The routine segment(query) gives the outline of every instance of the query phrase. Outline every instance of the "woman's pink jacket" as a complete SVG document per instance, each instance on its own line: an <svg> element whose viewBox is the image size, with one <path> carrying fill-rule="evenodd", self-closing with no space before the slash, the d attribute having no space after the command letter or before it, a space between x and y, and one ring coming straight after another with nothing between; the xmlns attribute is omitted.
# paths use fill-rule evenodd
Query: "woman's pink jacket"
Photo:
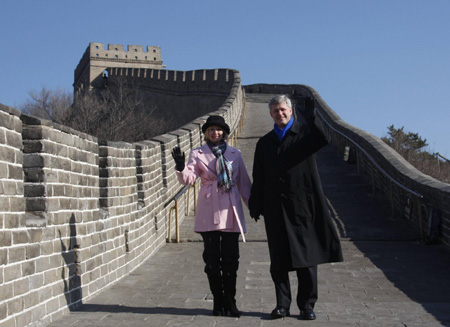
<svg viewBox="0 0 450 327"><path fill-rule="evenodd" d="M194 228L194 232L217 231L241 232L244 242L246 229L245 220L241 198L248 208L248 201L250 194L251 182L241 155L239 150L228 145L223 156L232 164L233 172L232 176L233 186L230 192L225 192L217 185L216 162L216 158L207 144L204 145L191 151L188 161L183 171L176 171L179 182L185 185L192 185L198 177L201 178L201 186L198 196Z"/></svg>

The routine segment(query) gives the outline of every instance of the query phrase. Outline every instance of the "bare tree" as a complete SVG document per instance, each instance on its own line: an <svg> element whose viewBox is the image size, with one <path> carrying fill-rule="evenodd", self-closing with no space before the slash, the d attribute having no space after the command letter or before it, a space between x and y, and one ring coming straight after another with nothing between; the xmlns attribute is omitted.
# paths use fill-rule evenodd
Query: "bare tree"
<svg viewBox="0 0 450 327"><path fill-rule="evenodd" d="M106 104L101 98L90 93L86 93L76 97L76 100L67 115L67 125L75 129L94 136L98 137L100 128L101 128L103 117L107 111Z"/></svg>
<svg viewBox="0 0 450 327"><path fill-rule="evenodd" d="M119 141L134 142L141 141L166 132L176 128L175 119L167 119L157 112L157 106L152 102L150 97L145 98L143 93L137 85L133 85L132 80L121 77L116 77L107 83L103 89L95 89L77 96L72 103L72 95L59 89L54 91L44 88L39 92L29 92L30 99L21 106L22 112L63 124L72 128L108 141Z"/></svg>
<svg viewBox="0 0 450 327"><path fill-rule="evenodd" d="M49 90L44 87L39 93L34 91L29 92L30 99L27 101L20 107L22 112L62 124L66 124L66 117L72 103L72 94L61 89L53 90Z"/></svg>

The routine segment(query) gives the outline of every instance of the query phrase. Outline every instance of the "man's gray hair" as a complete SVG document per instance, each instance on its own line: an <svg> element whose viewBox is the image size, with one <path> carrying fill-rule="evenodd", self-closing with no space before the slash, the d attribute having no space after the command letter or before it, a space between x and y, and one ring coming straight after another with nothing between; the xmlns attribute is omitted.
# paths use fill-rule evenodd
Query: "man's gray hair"
<svg viewBox="0 0 450 327"><path fill-rule="evenodd" d="M291 108L292 108L292 106L291 101L287 95L280 95L273 97L270 101L268 105L269 109L271 110L272 105L277 104L279 104L285 102L288 107Z"/></svg>

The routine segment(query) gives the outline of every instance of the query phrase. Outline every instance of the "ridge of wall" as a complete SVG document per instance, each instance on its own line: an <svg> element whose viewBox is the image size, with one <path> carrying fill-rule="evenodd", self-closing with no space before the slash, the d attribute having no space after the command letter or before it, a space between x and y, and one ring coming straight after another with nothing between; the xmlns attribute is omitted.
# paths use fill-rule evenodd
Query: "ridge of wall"
<svg viewBox="0 0 450 327"><path fill-rule="evenodd" d="M224 102L214 111L198 117L178 129L139 143L107 142L58 124L22 114L17 109L0 105L0 327L42 326L78 307L85 301L131 272L175 235L175 224L170 224L174 196L183 188L176 178L171 151L178 144L186 153L203 143L201 126L212 113L223 116L232 129L236 128L244 108L244 95L238 70L228 70L230 84ZM179 216L181 221L186 213L186 202L193 204L193 197L182 196L179 200ZM206 75L215 75L218 70L206 71ZM181 110L192 110L188 107Z"/></svg>
<svg viewBox="0 0 450 327"><path fill-rule="evenodd" d="M206 93L211 95L215 94L221 96L229 93L234 81L235 74L233 69L205 69L189 71L178 71L157 69L137 68L124 68L116 67L114 68L108 68L108 79L121 78L128 79L129 83L141 89L161 90L165 92L194 94L198 92L202 94Z"/></svg>
<svg viewBox="0 0 450 327"><path fill-rule="evenodd" d="M297 102L302 106L302 97L311 96L316 100L317 108L332 136L332 143L342 155L348 157L348 162L357 164L360 173L368 175L372 181L374 191L384 194L392 209L393 218L407 220L412 228L416 229L418 236L425 242L441 242L446 248L450 249L450 184L444 183L420 172L380 139L371 134L349 124L344 121L329 107L316 90L306 85L296 84L255 84L245 86L246 93L285 94L289 95L293 102Z"/></svg>

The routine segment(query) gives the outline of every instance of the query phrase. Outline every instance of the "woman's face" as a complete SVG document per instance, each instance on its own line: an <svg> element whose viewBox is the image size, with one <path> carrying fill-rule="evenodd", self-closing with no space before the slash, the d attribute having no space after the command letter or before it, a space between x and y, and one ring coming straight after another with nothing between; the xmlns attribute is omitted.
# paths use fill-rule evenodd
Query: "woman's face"
<svg viewBox="0 0 450 327"><path fill-rule="evenodd" d="M215 144L217 144L221 142L223 138L223 130L221 127L217 126L210 126L207 130L207 137L209 141Z"/></svg>

